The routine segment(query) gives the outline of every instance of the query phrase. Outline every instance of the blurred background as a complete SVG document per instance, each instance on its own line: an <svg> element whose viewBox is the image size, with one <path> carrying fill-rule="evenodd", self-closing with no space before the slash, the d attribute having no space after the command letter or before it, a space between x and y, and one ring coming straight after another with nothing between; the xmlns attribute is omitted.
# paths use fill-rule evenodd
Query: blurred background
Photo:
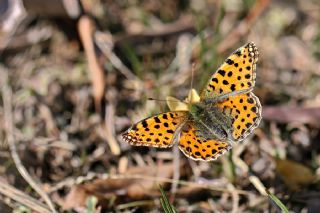
<svg viewBox="0 0 320 213"><path fill-rule="evenodd" d="M320 3L316 0L228 0L191 0L187 1L151 0L41 0L0 0L0 172L0 212L7 212L64 212L164 212L159 185L163 187L169 201L177 212L279 212L282 204L292 212L319 212L320 204L319 181L320 163ZM198 162L188 159L175 147L168 149L133 147L121 140L121 133L134 123L148 116L168 110L165 102L147 100L151 98L164 100L168 95L184 100L190 89L192 69L194 63L194 88L199 91L227 56L239 47L251 41L259 48L260 56L257 66L257 81L254 93L261 99L263 120L252 136L243 143L235 145L231 151L214 162Z"/></svg>

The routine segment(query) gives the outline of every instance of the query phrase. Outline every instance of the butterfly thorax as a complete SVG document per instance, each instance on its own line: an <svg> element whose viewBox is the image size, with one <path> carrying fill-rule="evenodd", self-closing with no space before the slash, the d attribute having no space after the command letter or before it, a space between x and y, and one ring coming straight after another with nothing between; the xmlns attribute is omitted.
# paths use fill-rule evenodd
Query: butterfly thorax
<svg viewBox="0 0 320 213"><path fill-rule="evenodd" d="M227 116L217 107L213 105L206 105L202 103L198 102L199 103L194 103L190 105L190 119L194 122L197 133L198 136L206 139L227 140L229 133L228 131L232 125L231 118Z"/></svg>

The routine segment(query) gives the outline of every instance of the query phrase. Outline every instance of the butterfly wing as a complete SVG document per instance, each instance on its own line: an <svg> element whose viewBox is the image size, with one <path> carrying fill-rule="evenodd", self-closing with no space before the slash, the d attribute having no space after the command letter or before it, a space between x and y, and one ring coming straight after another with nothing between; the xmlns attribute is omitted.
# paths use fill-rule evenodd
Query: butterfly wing
<svg viewBox="0 0 320 213"><path fill-rule="evenodd" d="M220 141L198 137L196 133L197 131L194 127L193 123L189 121L183 128L181 132L179 143L179 149L188 157L194 160L210 161L215 160L221 155L228 151L232 147L226 142Z"/></svg>
<svg viewBox="0 0 320 213"><path fill-rule="evenodd" d="M156 115L142 120L135 124L125 132L122 135L123 139L127 142L132 145L139 146L145 146L160 147L164 148L167 147L171 147L176 140L179 135L179 131L185 122L187 113L186 111L176 111L172 112L169 112Z"/></svg>
<svg viewBox="0 0 320 213"><path fill-rule="evenodd" d="M201 101L208 99L218 97L222 97L227 94L232 93L236 94L243 93L250 91L253 89L255 83L256 73L256 63L259 55L258 50L254 43L251 42L240 48L231 54L213 75L202 92L201 97Z"/></svg>
<svg viewBox="0 0 320 213"><path fill-rule="evenodd" d="M247 137L259 124L262 118L261 113L262 108L258 98L251 92L237 95L235 96L231 96L221 102L214 105L221 109L223 113L231 117L232 122L231 139L236 142L241 141Z"/></svg>

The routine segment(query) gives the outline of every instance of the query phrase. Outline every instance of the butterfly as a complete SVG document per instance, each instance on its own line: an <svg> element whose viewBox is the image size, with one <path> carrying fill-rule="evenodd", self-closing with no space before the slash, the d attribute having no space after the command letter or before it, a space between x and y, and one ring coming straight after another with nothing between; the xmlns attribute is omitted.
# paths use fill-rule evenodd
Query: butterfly
<svg viewBox="0 0 320 213"><path fill-rule="evenodd" d="M178 143L179 149L188 157L194 160L198 160L209 161L214 160L231 149L231 144L235 142L240 142L247 138L259 124L261 120L261 112L262 108L259 99L252 92L255 84L256 74L256 65L259 54L256 46L252 41L233 52L224 62L212 76L203 90L198 101L194 101L188 104L188 110L179 110L162 113L139 121L122 134L122 139L132 145L139 146L147 146L165 148L173 146L173 144Z"/></svg>

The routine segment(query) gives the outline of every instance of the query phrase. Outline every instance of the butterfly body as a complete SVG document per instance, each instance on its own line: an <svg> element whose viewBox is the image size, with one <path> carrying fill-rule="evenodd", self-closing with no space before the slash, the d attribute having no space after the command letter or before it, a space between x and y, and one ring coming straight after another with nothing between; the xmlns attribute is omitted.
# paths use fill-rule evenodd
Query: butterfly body
<svg viewBox="0 0 320 213"><path fill-rule="evenodd" d="M217 107L211 105L207 105L200 102L199 103L195 103L191 104L190 111L189 110L191 119L190 119L198 130L197 135L199 137L210 139L226 140L228 137L228 129L230 129L231 125L231 118L223 114L221 110Z"/></svg>
<svg viewBox="0 0 320 213"><path fill-rule="evenodd" d="M141 146L148 146L164 148L171 147L174 143L178 143L179 149L188 157L195 160L211 161L216 159L221 155L231 149L231 142L240 142L250 135L254 129L258 126L261 120L261 105L258 98L252 92L255 84L256 74L256 63L258 59L258 50L254 43L251 42L232 53L218 69L209 80L198 101L189 103L189 110L172 111L156 115L142 120L135 124L122 135L124 140L132 145Z"/></svg>

